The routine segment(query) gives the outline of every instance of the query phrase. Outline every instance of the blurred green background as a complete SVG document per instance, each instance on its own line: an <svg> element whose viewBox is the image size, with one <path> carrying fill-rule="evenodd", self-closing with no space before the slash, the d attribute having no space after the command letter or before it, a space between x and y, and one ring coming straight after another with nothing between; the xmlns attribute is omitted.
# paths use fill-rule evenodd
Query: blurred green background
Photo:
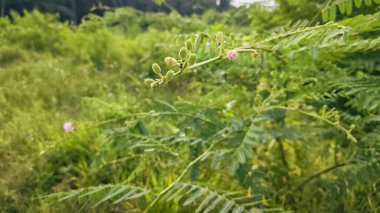
<svg viewBox="0 0 380 213"><path fill-rule="evenodd" d="M238 1L184 0L112 0L108 1L88 0L0 0L0 154L0 212L143 212L154 202L151 212L264 212L268 211L321 212L380 212L380 13L378 0L293 0L261 1L237 7ZM144 78L157 78L151 70L152 63L158 62L166 73L165 56L176 57L187 39L198 42L193 51L197 56L197 62L202 62L238 47L251 47L255 53L240 53L236 61L222 59L188 71L161 87L152 89L144 84ZM63 123L71 121L75 131L64 132ZM223 32L224 40L220 46L215 38L216 32ZM177 183L162 198L158 195L173 183Z"/></svg>

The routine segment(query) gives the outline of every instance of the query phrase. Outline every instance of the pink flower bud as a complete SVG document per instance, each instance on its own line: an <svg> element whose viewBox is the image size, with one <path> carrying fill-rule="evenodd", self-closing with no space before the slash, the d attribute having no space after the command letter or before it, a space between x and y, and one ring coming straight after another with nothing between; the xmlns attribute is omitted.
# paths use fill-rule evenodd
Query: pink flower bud
<svg viewBox="0 0 380 213"><path fill-rule="evenodd" d="M63 126L64 131L67 132L72 132L74 129L72 122L65 122Z"/></svg>
<svg viewBox="0 0 380 213"><path fill-rule="evenodd" d="M237 50L233 49L234 50L229 50L226 54L226 55L229 60L235 61L237 59L238 55L238 54Z"/></svg>

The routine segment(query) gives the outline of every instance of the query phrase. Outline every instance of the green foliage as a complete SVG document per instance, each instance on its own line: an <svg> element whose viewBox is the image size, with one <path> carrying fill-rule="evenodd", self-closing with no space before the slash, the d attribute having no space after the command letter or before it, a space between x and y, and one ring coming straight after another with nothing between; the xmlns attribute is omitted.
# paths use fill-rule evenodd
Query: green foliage
<svg viewBox="0 0 380 213"><path fill-rule="evenodd" d="M364 6L369 7L373 6L372 3L375 4L380 4L380 1L376 0L330 0L332 1L328 1L322 9L322 19L324 22L331 21L335 21L337 16L337 14L338 10L340 14L349 16L352 15L354 9L357 8L359 9Z"/></svg>
<svg viewBox="0 0 380 213"><path fill-rule="evenodd" d="M289 4L271 11L255 6L218 13L209 10L202 16L182 17L175 13L142 13L129 8L119 9L102 17L90 16L77 26L59 22L57 16L32 12L1 19L0 56L0 170L0 211L11 212L263 212L269 211L326 212L379 212L380 125L379 34L380 16L378 12L352 10L351 18L336 16L341 21L315 25L314 21L299 20L297 14L284 19L293 12L285 11L305 1L285 1ZM316 13L320 7L312 0L305 7ZM61 126L70 120L75 130L67 133ZM258 24L267 17L272 17L268 23ZM345 4L344 12L349 13L349 7Z"/></svg>
<svg viewBox="0 0 380 213"><path fill-rule="evenodd" d="M58 199L58 201L63 201L74 198L80 199L84 199L89 198L93 200L97 197L100 197L91 205L95 208L106 201L113 200L112 203L117 205L118 203L136 199L143 197L148 192L140 188L127 185L105 185L103 186L92 187L77 189L79 190L74 190L69 192L65 192L57 193L52 196L45 197L48 199ZM107 190L107 194L103 192Z"/></svg>

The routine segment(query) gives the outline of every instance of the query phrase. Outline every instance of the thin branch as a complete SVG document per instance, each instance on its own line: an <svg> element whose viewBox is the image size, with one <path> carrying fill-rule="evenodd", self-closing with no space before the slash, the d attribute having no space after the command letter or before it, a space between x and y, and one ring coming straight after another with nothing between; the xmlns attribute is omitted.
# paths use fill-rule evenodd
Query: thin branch
<svg viewBox="0 0 380 213"><path fill-rule="evenodd" d="M170 4L164 0L162 3L168 8L169 8L171 12L174 12L178 14L180 13L174 8L176 7L174 7Z"/></svg>
<svg viewBox="0 0 380 213"><path fill-rule="evenodd" d="M345 166L350 165L347 163L339 163L341 164L336 164L333 166L327 168L311 176L301 183L297 188L298 189L296 190L301 189L307 184L316 178L320 177L320 176L329 172L335 169Z"/></svg>
<svg viewBox="0 0 380 213"><path fill-rule="evenodd" d="M281 106L271 106L265 109L265 111L267 111L273 109L281 109L286 110L295 111L300 113L314 118L322 121L331 125L345 133L348 139L349 139L355 143L357 142L357 139L352 135L350 130L343 127L344 126L338 125L337 125L333 122L316 114L311 113L300 109L287 107Z"/></svg>
<svg viewBox="0 0 380 213"><path fill-rule="evenodd" d="M282 162L284 167L286 171L286 176L288 180L287 181L289 180L288 167L288 163L286 159L285 150L283 145L283 141L282 143L281 139L278 140L279 145L279 149L281 157Z"/></svg>
<svg viewBox="0 0 380 213"><path fill-rule="evenodd" d="M235 47L237 48L233 48L239 53L256 53L258 49L268 52L269 52L275 56L281 63L285 63L285 61L276 53L272 50L267 48L259 47L246 48L244 47ZM191 70L196 68L218 60L224 59L226 58L225 54L221 54L221 55L215 57L201 62L197 63L186 68L180 70L175 73L174 72L173 78L177 76L186 71ZM162 79L157 79L158 81Z"/></svg>
<svg viewBox="0 0 380 213"><path fill-rule="evenodd" d="M214 126L218 127L220 126L210 120L191 114L179 112L144 112L142 113L134 113L126 115L120 117L107 120L99 122L88 127L89 128L106 124L119 121L132 117L155 117L165 115L176 115L188 117L196 119L199 119Z"/></svg>
<svg viewBox="0 0 380 213"><path fill-rule="evenodd" d="M323 9L325 9L325 7L326 7L333 1L331 0L327 0L329 1L325 1L324 3L318 11L314 16L310 22L309 22L307 26L310 26L308 27L312 26L320 15Z"/></svg>
<svg viewBox="0 0 380 213"><path fill-rule="evenodd" d="M158 195L149 205L144 211L144 213L145 213L149 212L156 203L171 189L178 183L181 181L186 174L192 167L194 165L205 158L209 154L216 144L224 140L225 139L224 137L220 139L211 144L209 148L199 156L187 165L178 178L171 184L159 193Z"/></svg>

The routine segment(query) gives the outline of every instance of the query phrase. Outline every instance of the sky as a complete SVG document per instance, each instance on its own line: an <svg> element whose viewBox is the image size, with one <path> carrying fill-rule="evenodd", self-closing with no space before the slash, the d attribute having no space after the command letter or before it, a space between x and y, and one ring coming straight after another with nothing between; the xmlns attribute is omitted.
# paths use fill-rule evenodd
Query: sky
<svg viewBox="0 0 380 213"><path fill-rule="evenodd" d="M232 0L231 4L235 6L241 6L253 3L255 2L259 2L266 6L274 6L276 5L274 0Z"/></svg>

